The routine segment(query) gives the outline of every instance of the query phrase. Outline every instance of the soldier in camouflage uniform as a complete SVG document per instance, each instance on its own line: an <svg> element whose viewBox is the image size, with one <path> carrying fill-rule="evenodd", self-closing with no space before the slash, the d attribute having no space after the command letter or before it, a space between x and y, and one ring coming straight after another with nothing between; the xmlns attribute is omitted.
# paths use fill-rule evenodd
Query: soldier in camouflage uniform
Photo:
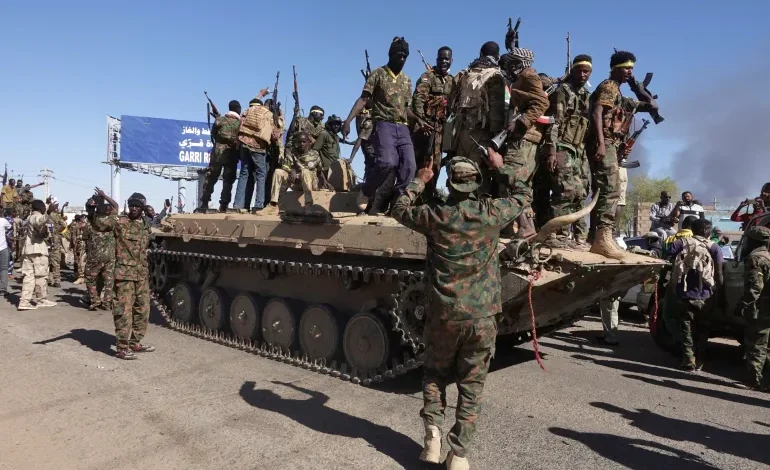
<svg viewBox="0 0 770 470"><path fill-rule="evenodd" d="M546 156L546 169L550 174L550 206L554 217L580 211L587 196L586 187L587 177L583 174L586 161L584 142L589 123L589 93L585 85L592 73L592 58L587 55L578 55L574 59L567 79L562 82L550 96L550 105L547 115L553 117L554 122L545 134L544 145ZM569 230L563 227L547 242L553 246L568 246ZM575 242L585 242L585 220L580 224L575 224Z"/></svg>
<svg viewBox="0 0 770 470"><path fill-rule="evenodd" d="M626 252L618 247L613 238L617 203L619 195L618 167L619 159L619 147L627 136L635 111L653 111L657 109L648 95L644 97L649 102L641 102L623 97L620 91L620 84L634 82L632 73L636 58L631 52L619 51L611 55L610 64L611 70L609 78L600 83L590 97L591 124L586 142L586 151L591 165L594 189L599 191L598 200L592 214L592 224L589 236L592 240L591 252L615 259L623 259Z"/></svg>
<svg viewBox="0 0 770 470"><path fill-rule="evenodd" d="M51 249L49 253L49 261L50 265L49 269L48 282L51 287L61 287L61 258L63 248L62 243L63 239L62 232L66 227L63 217L63 213L60 213L57 198L51 198L51 202L48 208L48 216L54 227L54 235L52 239ZM66 202L64 208L69 204Z"/></svg>
<svg viewBox="0 0 770 470"><path fill-rule="evenodd" d="M237 145L240 122L241 104L233 99L229 104L229 111L223 116L217 117L212 127L211 137L214 142L214 149L210 156L210 161L207 169L199 211L203 212L207 210L216 183L221 175L223 180L223 185L220 200L219 212L225 212L232 198L232 188L237 176L237 166L239 158Z"/></svg>
<svg viewBox="0 0 770 470"><path fill-rule="evenodd" d="M95 219L106 217L119 206L113 199L96 194L86 206L94 209L89 209L89 223L83 228L83 237L87 253L85 265L85 283L87 288L89 303L89 310L93 311L99 308L109 311L113 306L113 300L115 257L116 248L115 235L112 231L100 231L95 226Z"/></svg>
<svg viewBox="0 0 770 470"><path fill-rule="evenodd" d="M534 57L534 52L523 48L512 48L503 62L507 73L514 80L510 85L511 98L509 103L511 115L522 113L520 118L507 124L508 135L504 157L505 163L515 169L516 177L514 184L518 186L517 191L529 195L531 203L533 178L537 168L537 148L543 136L543 125L536 122L546 111L549 104L548 99L543 90L543 84L535 69L531 67ZM517 220L518 225L517 238L527 238L536 232L532 217L531 208L521 214ZM507 197L513 189L503 184L497 184L496 196ZM507 228L506 232L511 232L513 228Z"/></svg>
<svg viewBox="0 0 770 470"><path fill-rule="evenodd" d="M287 134L286 142L287 146L297 150L299 133L304 132L310 137L311 143L315 143L315 141L324 130L325 128L323 121L325 113L324 109L314 104L310 109L309 116L305 117L299 115L298 102L295 108L295 116L290 125Z"/></svg>
<svg viewBox="0 0 770 470"><path fill-rule="evenodd" d="M278 113L278 125L275 132L280 136L276 141L271 141L267 153L268 167L265 182L265 198L263 202L263 208L269 204L272 191L272 183L275 170L279 167L285 153L283 138L285 131L285 120L280 102L275 105L273 98L265 100L265 106L274 113Z"/></svg>
<svg viewBox="0 0 770 470"><path fill-rule="evenodd" d="M34 199L34 196L31 190L44 184L45 183L39 183L35 185L23 185L23 181L21 179L17 181L17 189L19 196L19 212L22 219L26 219L32 212L31 205Z"/></svg>
<svg viewBox="0 0 770 470"><path fill-rule="evenodd" d="M313 150L317 151L320 157L321 166L318 170L319 174L319 184L324 189L332 189L328 182L328 176L330 168L340 157L339 133L341 129L342 121L339 117L333 114L327 120L324 131L318 136L313 145Z"/></svg>
<svg viewBox="0 0 770 470"><path fill-rule="evenodd" d="M476 163L465 157L454 157L447 166L448 199L444 205L415 204L433 174L431 162L419 172L396 203L392 212L393 217L404 225L426 236L429 245L427 265L428 281L427 293L429 309L427 313L424 335L426 345L423 384L424 406L421 413L426 430L425 447L419 459L437 464L441 454L441 427L444 419L446 386L454 380L458 388L456 423L447 436L451 450L447 459L447 467L451 470L468 469L467 452L476 429L482 392L490 361L494 353L497 330L496 315L501 312L501 290L497 247L501 229L512 222L530 202L525 187L511 184L516 170L503 164L503 157L489 148L489 166L514 188L508 198L494 199L475 195L482 182L481 172Z"/></svg>
<svg viewBox="0 0 770 470"><path fill-rule="evenodd" d="M418 126L425 126L422 120L411 111L412 91L411 79L402 71L409 54L409 46L403 37L394 37L388 52L389 60L387 65L376 69L369 75L361 94L344 122L342 131L345 139L349 135L351 123L367 105L367 100L372 99L372 118L374 122L374 131L371 138L376 157L372 170L363 183L363 194L374 194L369 203L369 213L373 215L385 213L394 198L404 190L414 176L416 168L414 150L408 125L408 119L414 119Z"/></svg>
<svg viewBox="0 0 770 470"><path fill-rule="evenodd" d="M98 231L112 231L115 235L116 248L115 277L115 300L113 306L113 317L116 329L117 357L121 359L136 359L135 352L152 352L156 348L140 343L146 332L150 311L150 298L147 272L148 268L147 251L150 241L150 228L142 217L146 201L145 197L139 193L133 193L128 200L128 215L117 217L117 208L113 208L113 214L105 217L97 217L94 222L94 228ZM100 191L102 197L107 196Z"/></svg>
<svg viewBox="0 0 770 470"><path fill-rule="evenodd" d="M279 213L279 203L289 186L294 184L298 178L304 195L304 201L306 209L312 207L313 203L312 191L318 188L317 172L321 165L321 158L317 150L311 149L311 137L306 132L300 132L297 136L298 150L287 148L283 159L273 175L272 188L269 204L257 214L264 215L275 215Z"/></svg>
<svg viewBox="0 0 770 470"><path fill-rule="evenodd" d="M766 227L752 227L746 233L748 240L745 250L748 255L745 261L745 275L744 294L735 311L747 320L748 325L745 331L745 352L747 371L746 386L758 390L762 389L764 372L770 372L770 357L768 347L770 343L770 270L770 230ZM768 391L767 384L763 390Z"/></svg>
<svg viewBox="0 0 770 470"><path fill-rule="evenodd" d="M448 100L452 90L453 78L449 72L452 62L452 49L444 45L437 51L436 65L422 74L418 80L412 99L412 109L414 114L423 120L433 128L415 128L412 137L415 153L416 165L420 168L424 166L426 162L432 159L434 166L434 179L427 184L426 195L436 195L436 188L439 175L442 156L442 147L443 129L448 117Z"/></svg>

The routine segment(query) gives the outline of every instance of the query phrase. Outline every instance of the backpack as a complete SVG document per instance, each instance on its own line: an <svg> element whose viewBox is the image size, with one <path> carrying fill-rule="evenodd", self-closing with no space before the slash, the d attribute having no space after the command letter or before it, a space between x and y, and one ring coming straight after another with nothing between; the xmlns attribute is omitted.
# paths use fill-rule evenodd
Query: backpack
<svg viewBox="0 0 770 470"><path fill-rule="evenodd" d="M688 290L687 281L687 276L691 271L695 271L698 275L700 288L711 288L715 285L714 274L714 264L713 259L709 250L713 244L712 241L696 235L692 237L682 238L683 248L677 255L674 261L672 280L676 280L677 284L682 283L684 292Z"/></svg>
<svg viewBox="0 0 770 470"><path fill-rule="evenodd" d="M503 77L498 67L484 67L486 68L472 69L465 72L459 86L458 97L455 104L455 113L464 115L465 121L470 128L480 123L482 127L486 127L487 115L489 108L489 98L487 93L486 82L491 78L495 76Z"/></svg>

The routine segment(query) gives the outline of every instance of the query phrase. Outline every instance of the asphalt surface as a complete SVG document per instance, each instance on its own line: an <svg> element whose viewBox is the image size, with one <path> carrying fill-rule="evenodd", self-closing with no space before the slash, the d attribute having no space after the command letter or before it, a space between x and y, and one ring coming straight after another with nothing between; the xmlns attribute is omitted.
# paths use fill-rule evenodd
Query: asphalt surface
<svg viewBox="0 0 770 470"><path fill-rule="evenodd" d="M15 311L16 295L0 303L0 468L7 469L340 469L428 468L417 462L422 440L420 376L418 371L373 388L358 386L165 329L155 313L145 341L159 349L132 362L114 359L112 318L108 312L89 312L78 303L83 287L67 284L61 289L50 289L58 307L25 312ZM642 327L623 322L620 348L601 347L594 339L601 327L597 319L588 317L569 329L540 340L547 372L540 371L529 345L507 350L499 349L484 391L484 408L470 461L474 469L749 469L770 468L770 395L731 387L740 370L740 354L735 344L711 340L706 371L695 375L675 370L676 360L658 349ZM451 425L454 410L450 408L445 433ZM449 404L456 401L456 391L449 391Z"/></svg>

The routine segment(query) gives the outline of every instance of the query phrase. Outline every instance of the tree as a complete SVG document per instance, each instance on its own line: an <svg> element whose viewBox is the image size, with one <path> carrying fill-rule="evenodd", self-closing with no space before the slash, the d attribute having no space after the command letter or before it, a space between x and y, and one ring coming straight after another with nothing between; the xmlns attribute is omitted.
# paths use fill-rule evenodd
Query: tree
<svg viewBox="0 0 770 470"><path fill-rule="evenodd" d="M676 181L669 177L663 178L652 178L645 175L637 175L629 178L626 200L627 205L625 206L618 222L618 227L627 234L633 233L633 224L634 210L637 203L653 203L659 201L660 197L660 192L666 190L675 200L679 192Z"/></svg>

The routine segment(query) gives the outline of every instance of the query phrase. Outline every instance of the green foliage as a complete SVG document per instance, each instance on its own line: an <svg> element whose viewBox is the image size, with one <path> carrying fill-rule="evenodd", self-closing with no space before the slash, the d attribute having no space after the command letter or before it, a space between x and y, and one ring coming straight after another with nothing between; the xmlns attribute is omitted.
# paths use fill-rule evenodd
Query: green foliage
<svg viewBox="0 0 770 470"><path fill-rule="evenodd" d="M675 181L671 177L661 178L652 178L645 175L637 175L629 178L626 200L627 204L621 214L618 223L619 228L627 234L633 233L633 225L634 209L637 203L653 203L659 201L661 191L668 191L674 201L678 200L679 196L679 190Z"/></svg>

